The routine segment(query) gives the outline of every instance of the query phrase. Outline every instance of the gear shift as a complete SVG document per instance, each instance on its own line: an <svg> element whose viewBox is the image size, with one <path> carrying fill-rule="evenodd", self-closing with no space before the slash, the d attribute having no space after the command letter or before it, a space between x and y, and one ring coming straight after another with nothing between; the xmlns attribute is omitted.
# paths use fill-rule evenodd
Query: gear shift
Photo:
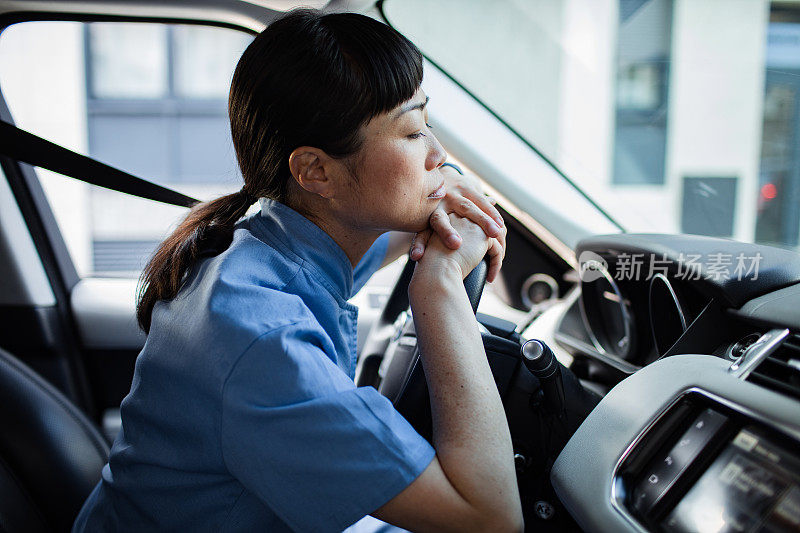
<svg viewBox="0 0 800 533"><path fill-rule="evenodd" d="M533 375L539 380L543 394L545 405L552 414L561 417L565 407L565 398L560 366L551 349L544 342L534 339L525 342L521 347L521 353L524 364Z"/></svg>

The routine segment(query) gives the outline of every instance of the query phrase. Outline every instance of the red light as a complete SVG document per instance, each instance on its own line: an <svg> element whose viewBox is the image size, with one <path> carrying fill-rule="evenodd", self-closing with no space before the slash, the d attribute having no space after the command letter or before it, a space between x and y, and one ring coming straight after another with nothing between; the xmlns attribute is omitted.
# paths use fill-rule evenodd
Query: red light
<svg viewBox="0 0 800 533"><path fill-rule="evenodd" d="M761 187L761 196L768 200L774 199L777 195L777 190L774 184L768 183Z"/></svg>

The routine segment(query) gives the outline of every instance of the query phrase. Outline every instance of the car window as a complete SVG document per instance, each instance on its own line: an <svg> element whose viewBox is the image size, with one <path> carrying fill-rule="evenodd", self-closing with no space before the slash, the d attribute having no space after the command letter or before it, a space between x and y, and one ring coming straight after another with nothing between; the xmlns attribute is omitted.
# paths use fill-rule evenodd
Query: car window
<svg viewBox="0 0 800 533"><path fill-rule="evenodd" d="M800 230L800 43L800 6L782 2L679 2L672 0L619 0L607 2L562 2L518 0L388 0L381 5L387 21L419 45L424 54L518 132L617 219L627 230L693 233L797 247Z"/></svg>
<svg viewBox="0 0 800 533"><path fill-rule="evenodd" d="M38 21L15 24L0 33L0 88L14 120L19 127L72 150L199 199L207 199L239 189L242 183L230 137L226 104L233 68L253 36L233 29L193 25L127 22L105 22L91 23ZM168 206L96 187L38 168L36 170L80 276L137 276L152 251L187 211L183 208Z"/></svg>

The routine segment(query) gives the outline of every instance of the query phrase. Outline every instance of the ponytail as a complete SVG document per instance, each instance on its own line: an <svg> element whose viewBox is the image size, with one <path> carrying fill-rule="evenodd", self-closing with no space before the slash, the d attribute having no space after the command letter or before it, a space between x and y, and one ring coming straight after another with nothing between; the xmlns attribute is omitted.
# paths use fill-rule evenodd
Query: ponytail
<svg viewBox="0 0 800 533"><path fill-rule="evenodd" d="M136 312L139 325L145 333L149 333L153 308L157 300L170 300L176 296L186 275L202 253L210 249L220 251L228 247L233 237L233 228L236 223L256 200L257 196L243 190L213 200L196 204L177 228L161 243L143 271L139 281Z"/></svg>

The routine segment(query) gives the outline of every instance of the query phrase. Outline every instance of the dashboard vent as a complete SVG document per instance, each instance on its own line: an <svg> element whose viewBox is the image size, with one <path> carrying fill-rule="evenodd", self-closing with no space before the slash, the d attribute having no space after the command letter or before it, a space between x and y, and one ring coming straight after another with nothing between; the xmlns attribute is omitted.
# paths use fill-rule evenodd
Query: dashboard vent
<svg viewBox="0 0 800 533"><path fill-rule="evenodd" d="M789 336L776 350L754 369L747 379L772 390L800 399L800 335L795 334Z"/></svg>

